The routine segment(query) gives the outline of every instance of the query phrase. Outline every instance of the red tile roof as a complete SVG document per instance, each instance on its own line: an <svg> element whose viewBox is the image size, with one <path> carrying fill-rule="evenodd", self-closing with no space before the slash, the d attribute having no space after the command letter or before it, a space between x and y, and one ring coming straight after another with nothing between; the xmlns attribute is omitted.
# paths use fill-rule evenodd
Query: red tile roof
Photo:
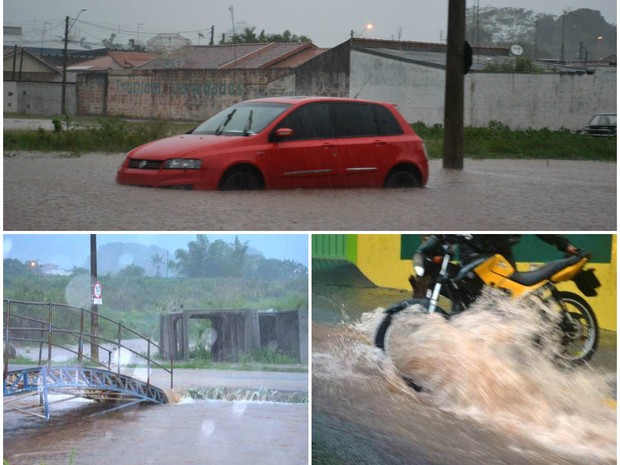
<svg viewBox="0 0 620 465"><path fill-rule="evenodd" d="M140 69L164 69L168 68L187 69L254 69L294 67L325 51L310 43L261 43L259 44L234 44L207 46L188 46L173 52L169 56L160 58L141 66Z"/></svg>

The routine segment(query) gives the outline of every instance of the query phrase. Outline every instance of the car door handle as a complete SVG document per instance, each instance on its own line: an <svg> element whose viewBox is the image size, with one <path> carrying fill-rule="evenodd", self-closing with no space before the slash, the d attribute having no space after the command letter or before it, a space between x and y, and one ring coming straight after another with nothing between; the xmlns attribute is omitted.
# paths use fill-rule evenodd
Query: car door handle
<svg viewBox="0 0 620 465"><path fill-rule="evenodd" d="M336 144L326 143L322 145L325 150L332 150L331 155L335 157L337 155L336 150Z"/></svg>
<svg viewBox="0 0 620 465"><path fill-rule="evenodd" d="M381 140L375 140L374 143L376 146L383 146L387 144L385 141Z"/></svg>

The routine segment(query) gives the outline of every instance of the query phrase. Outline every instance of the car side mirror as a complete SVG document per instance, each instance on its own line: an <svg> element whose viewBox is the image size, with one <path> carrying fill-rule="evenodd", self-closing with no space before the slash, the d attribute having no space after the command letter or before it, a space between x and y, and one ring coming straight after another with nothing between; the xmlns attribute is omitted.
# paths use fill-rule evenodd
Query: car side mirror
<svg viewBox="0 0 620 465"><path fill-rule="evenodd" d="M292 137L294 134L294 130L289 128L280 128L275 131L275 136L278 141Z"/></svg>

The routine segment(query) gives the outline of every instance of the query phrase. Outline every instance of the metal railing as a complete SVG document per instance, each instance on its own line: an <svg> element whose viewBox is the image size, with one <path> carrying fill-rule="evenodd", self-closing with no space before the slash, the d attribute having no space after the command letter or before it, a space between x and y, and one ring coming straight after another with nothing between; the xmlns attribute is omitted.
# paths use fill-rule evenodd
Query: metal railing
<svg viewBox="0 0 620 465"><path fill-rule="evenodd" d="M4 378L7 377L10 362L9 349L11 342L38 344L38 365L51 367L53 359L53 348L55 347L76 355L78 365L90 364L103 367L113 372L113 355L116 354L116 373L121 375L121 366L127 366L121 362L122 350L126 351L139 362L146 363L147 369L147 385L151 385L151 368L159 368L170 375L170 386L172 390L174 379L173 373L174 365L172 354L163 351L160 346L147 337L97 312L96 317L99 323L99 330L97 336L85 330L85 316L93 316L94 312L83 308L62 304L31 302L4 299L3 319L4 327ZM146 355L133 349L123 342L128 334L132 339L146 341ZM102 362L101 357L92 358L92 348L95 345L107 354ZM161 363L154 359L153 349L167 362ZM83 349L89 342L91 350L87 352ZM71 322L78 328L66 328ZM59 312L63 312L62 318L57 317ZM55 319L60 320L63 324L55 323ZM111 339L109 334L115 334L115 338ZM46 348L46 357L44 361L44 348ZM107 338L98 334L107 334ZM44 319L42 313L46 314Z"/></svg>

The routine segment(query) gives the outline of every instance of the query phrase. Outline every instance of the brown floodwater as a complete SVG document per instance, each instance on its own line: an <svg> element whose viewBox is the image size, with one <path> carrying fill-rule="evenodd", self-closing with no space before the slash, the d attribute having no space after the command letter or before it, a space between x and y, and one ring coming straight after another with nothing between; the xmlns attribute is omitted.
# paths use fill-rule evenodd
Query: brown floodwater
<svg viewBox="0 0 620 465"><path fill-rule="evenodd" d="M441 169L441 160L430 160L430 181L425 189L307 189L253 192L174 191L121 185L115 184L115 174L125 155L94 153L75 157L70 154L30 152L4 153L4 231L128 230L149 231L163 230L292 231L368 230L385 231L408 230L584 230L616 230L616 163L566 160L465 160L464 171L449 171Z"/></svg>
<svg viewBox="0 0 620 465"><path fill-rule="evenodd" d="M592 364L574 369L563 368L551 362L553 331L546 332L530 307L490 296L478 309L472 309L449 321L437 316L422 315L414 310L399 314L388 334L388 355L373 346L374 333L383 316L381 309L353 312L356 316L334 326L325 318L313 324L313 463L376 464L449 465L453 464L538 465L616 464L615 367L597 365L596 354ZM338 289L318 287L312 305L338 302ZM403 376L413 377L426 388L426 392L417 393L404 382ZM368 298L357 298L362 302L375 300L375 289ZM531 343L542 332L542 346ZM332 314L342 314L342 307L333 306ZM330 308L322 308L322 314L329 313ZM348 299L340 303L350 307Z"/></svg>
<svg viewBox="0 0 620 465"><path fill-rule="evenodd" d="M48 423L39 418L4 409L4 457L12 465L96 465L205 465L226 463L234 465L259 464L269 465L278 464L306 465L308 461L308 430L307 373L272 373L194 370L181 370L179 374L179 386L172 397L177 403L162 405L140 405L105 413L106 405L79 399L53 404L51 417ZM194 400L186 394L193 389L203 394L215 393L219 398L230 400ZM36 402L37 398L30 397L21 402ZM239 388L253 384L253 388ZM61 400L56 394L53 400ZM292 404L289 399L298 399Z"/></svg>

